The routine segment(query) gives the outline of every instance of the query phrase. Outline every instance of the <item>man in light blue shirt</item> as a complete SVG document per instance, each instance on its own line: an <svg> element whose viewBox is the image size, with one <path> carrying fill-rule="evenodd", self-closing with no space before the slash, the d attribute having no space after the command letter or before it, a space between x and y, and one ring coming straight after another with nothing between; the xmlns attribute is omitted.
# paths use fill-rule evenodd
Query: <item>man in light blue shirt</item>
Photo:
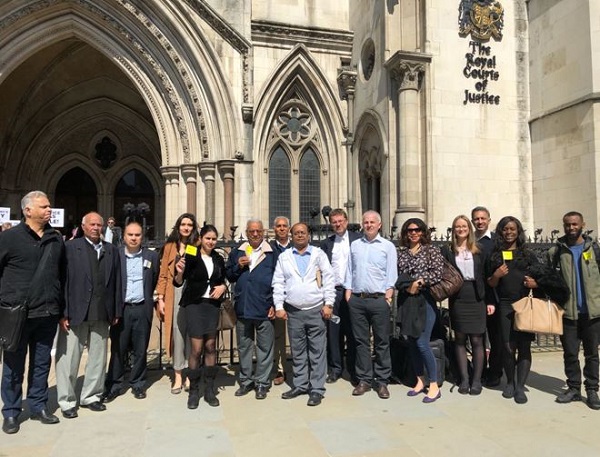
<svg viewBox="0 0 600 457"><path fill-rule="evenodd" d="M390 310L395 284L398 278L397 267L397 253L393 244L379 235L381 224L381 216L376 211L368 211L363 214L362 224L364 236L350 245L350 254L344 286L346 299L350 310L351 324L356 343L356 377L359 382L352 394L356 396L363 395L374 386L380 398L387 399L390 395L387 386L391 371L391 360L389 348ZM370 334L372 328L376 356L373 364L371 356Z"/></svg>
<svg viewBox="0 0 600 457"><path fill-rule="evenodd" d="M105 391L102 398L102 402L110 402L122 393L125 375L125 359L130 346L133 351L132 365L129 382L135 399L146 399L146 384L147 361L146 353L149 341L154 304L154 292L158 278L159 268L159 262L158 253L142 247L142 226L136 222L131 222L125 227L124 238L125 247L119 248L124 302L123 307L123 317L117 325L113 325L110 330L111 346L111 356L105 384Z"/></svg>

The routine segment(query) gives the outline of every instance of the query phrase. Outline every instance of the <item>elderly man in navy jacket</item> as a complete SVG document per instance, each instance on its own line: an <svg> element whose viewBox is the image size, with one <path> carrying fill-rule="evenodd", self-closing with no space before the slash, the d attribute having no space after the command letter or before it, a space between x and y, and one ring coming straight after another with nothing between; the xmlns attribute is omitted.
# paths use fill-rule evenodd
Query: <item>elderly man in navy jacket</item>
<svg viewBox="0 0 600 457"><path fill-rule="evenodd" d="M254 389L256 399L265 399L270 386L270 373L273 361L274 328L272 321L275 315L271 283L277 260L277 254L263 237L264 230L262 222L256 219L252 219L247 222L246 231L247 241L230 253L226 268L226 276L230 282L235 282L234 295L235 307L238 318L236 330L240 362L239 381L240 388L235 392L235 396L244 396ZM253 354L256 344L256 371L252 376Z"/></svg>

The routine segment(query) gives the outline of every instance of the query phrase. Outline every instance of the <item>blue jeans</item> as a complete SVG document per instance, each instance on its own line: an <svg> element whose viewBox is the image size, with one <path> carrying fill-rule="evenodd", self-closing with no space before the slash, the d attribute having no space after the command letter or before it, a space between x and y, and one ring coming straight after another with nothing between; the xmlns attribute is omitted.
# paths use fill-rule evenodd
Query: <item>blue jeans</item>
<svg viewBox="0 0 600 457"><path fill-rule="evenodd" d="M409 337L411 356L415 373L418 376L424 376L424 368L426 368L430 381L437 381L436 361L429 343L431 338L432 331L436 318L436 312L431 304L427 302L426 311L426 319L424 331L418 338Z"/></svg>
<svg viewBox="0 0 600 457"><path fill-rule="evenodd" d="M24 378L25 362L28 350L29 354L28 385L27 396L30 412L37 413L46 407L48 399L48 378L51 362L51 350L57 330L58 318L56 316L27 319L23 330L17 351L3 353L3 365L1 387L1 395L3 403L2 413L4 418L17 417L21 412L23 391L22 386Z"/></svg>

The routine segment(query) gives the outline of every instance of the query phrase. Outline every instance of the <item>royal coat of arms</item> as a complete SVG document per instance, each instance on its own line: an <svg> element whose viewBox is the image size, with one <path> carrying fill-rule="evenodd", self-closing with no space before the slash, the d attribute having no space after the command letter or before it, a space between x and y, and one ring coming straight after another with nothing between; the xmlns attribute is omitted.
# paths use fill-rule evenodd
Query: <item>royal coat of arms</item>
<svg viewBox="0 0 600 457"><path fill-rule="evenodd" d="M504 23L504 9L500 2L493 0L462 0L459 7L459 35L464 38L470 34L472 38L481 41L487 41L492 37L498 42L502 39L502 31Z"/></svg>

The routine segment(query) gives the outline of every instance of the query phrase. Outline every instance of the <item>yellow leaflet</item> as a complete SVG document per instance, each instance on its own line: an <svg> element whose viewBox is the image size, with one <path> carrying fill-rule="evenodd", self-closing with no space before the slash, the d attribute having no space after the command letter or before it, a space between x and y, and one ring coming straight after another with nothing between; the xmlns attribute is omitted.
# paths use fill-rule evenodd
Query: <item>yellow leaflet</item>
<svg viewBox="0 0 600 457"><path fill-rule="evenodd" d="M245 249L246 256L250 257L252 255L253 251L253 249L251 245L248 245Z"/></svg>
<svg viewBox="0 0 600 457"><path fill-rule="evenodd" d="M504 261L511 260L513 260L513 252L511 251L502 251L502 257Z"/></svg>
<svg viewBox="0 0 600 457"><path fill-rule="evenodd" d="M187 254L191 256L197 256L197 247L192 245L186 245L185 252L185 254Z"/></svg>
<svg viewBox="0 0 600 457"><path fill-rule="evenodd" d="M586 262L587 261L591 260L592 256L590 251L585 251L587 252L583 252L583 258Z"/></svg>

